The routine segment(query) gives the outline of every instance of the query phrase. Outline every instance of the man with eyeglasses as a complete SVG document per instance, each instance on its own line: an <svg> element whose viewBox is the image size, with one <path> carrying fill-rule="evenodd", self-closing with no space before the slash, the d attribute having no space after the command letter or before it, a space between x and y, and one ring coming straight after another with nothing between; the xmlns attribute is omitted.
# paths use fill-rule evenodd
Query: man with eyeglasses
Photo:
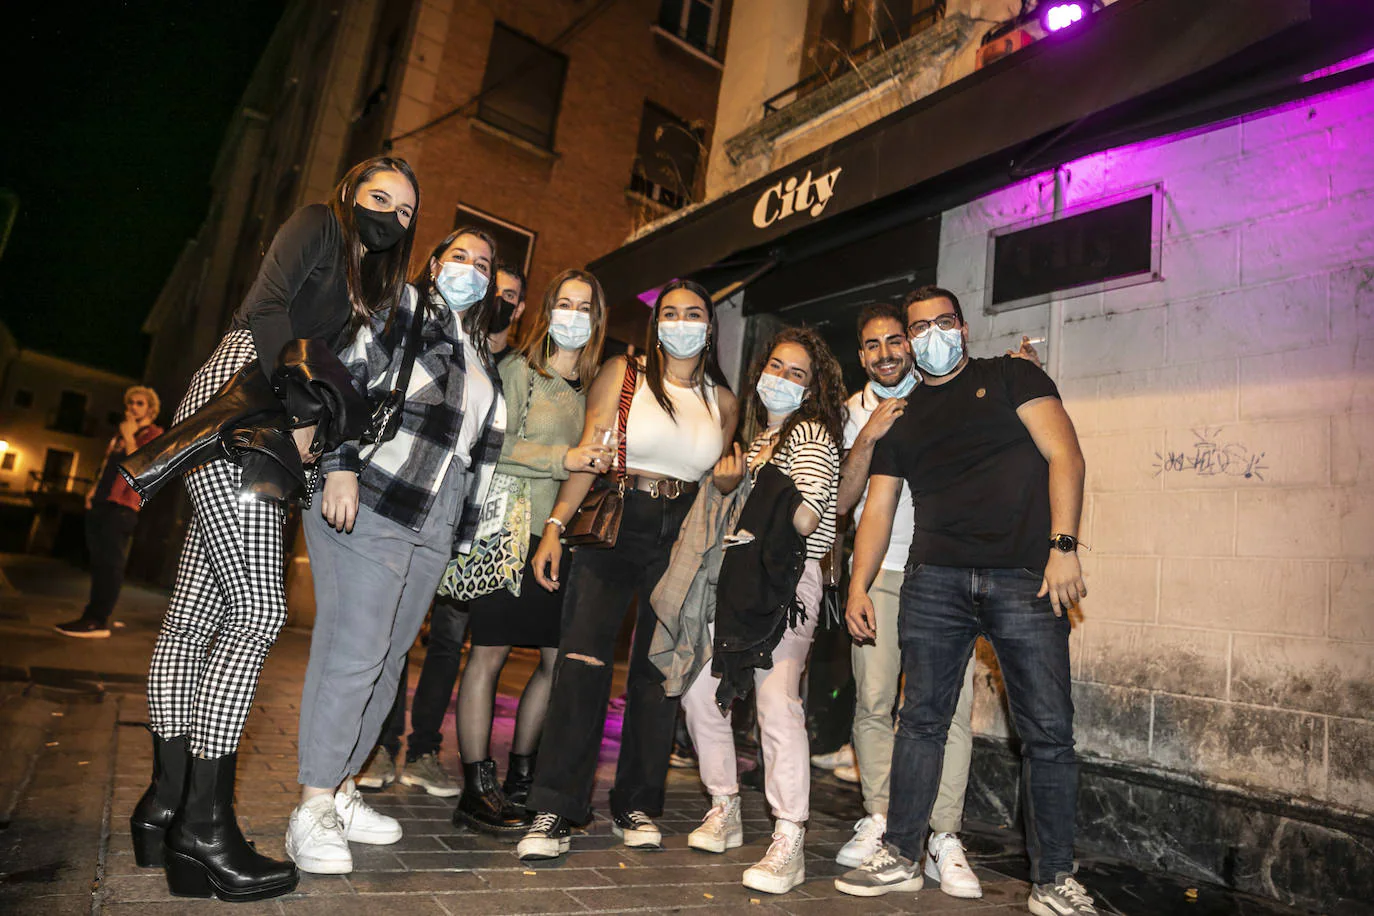
<svg viewBox="0 0 1374 916"><path fill-rule="evenodd" d="M874 448L865 509L856 536L845 622L858 641L876 637L874 608L868 594L886 551L903 482L910 488L916 524L900 598L899 636L905 685L893 756L886 843L858 868L835 880L838 891L862 897L917 890L923 883L919 864L938 787L947 732L976 637L987 636L997 654L1027 775L1026 834L1032 861L1032 887L1027 908L1039 916L1096 916L1091 897L1072 875L1077 781L1070 677L1068 612L1086 593L1076 549L1085 466L1076 434L1052 380L1028 361L1011 358L969 359L967 325L954 292L925 286L906 299L907 333L924 383L908 393L906 408Z"/></svg>

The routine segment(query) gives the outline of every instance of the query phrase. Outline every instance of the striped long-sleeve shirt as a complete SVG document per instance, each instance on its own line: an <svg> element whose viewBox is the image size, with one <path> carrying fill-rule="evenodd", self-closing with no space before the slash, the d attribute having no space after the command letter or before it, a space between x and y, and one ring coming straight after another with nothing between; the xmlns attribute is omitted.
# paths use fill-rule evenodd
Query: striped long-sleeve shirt
<svg viewBox="0 0 1374 916"><path fill-rule="evenodd" d="M799 423L792 429L785 442L775 447L769 461L790 477L807 506L819 516L820 522L815 531L806 538L808 559L821 559L834 543L837 529L836 515L840 462L840 454L837 444L821 424L811 419ZM777 433L765 431L758 434L750 445L746 458L752 474L756 459Z"/></svg>

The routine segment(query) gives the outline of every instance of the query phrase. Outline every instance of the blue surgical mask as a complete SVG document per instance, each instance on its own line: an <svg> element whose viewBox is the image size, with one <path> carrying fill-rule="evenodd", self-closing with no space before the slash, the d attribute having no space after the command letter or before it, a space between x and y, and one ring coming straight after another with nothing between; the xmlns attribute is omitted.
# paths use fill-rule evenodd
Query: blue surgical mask
<svg viewBox="0 0 1374 916"><path fill-rule="evenodd" d="M804 386L772 374L765 373L761 375L756 387L759 398L769 413L775 416L786 416L796 411L801 405L807 390Z"/></svg>
<svg viewBox="0 0 1374 916"><path fill-rule="evenodd" d="M583 347L591 337L591 314L571 309L558 308L551 312L548 330L549 335L558 346L566 351Z"/></svg>
<svg viewBox="0 0 1374 916"><path fill-rule="evenodd" d="M485 297L488 285L488 278L478 271L475 265L453 261L445 261L435 279L435 286L450 309L460 314Z"/></svg>
<svg viewBox="0 0 1374 916"><path fill-rule="evenodd" d="M917 373L913 370L904 376L896 385L889 388L871 379L869 385L874 394L881 399L904 398L915 388L919 381Z"/></svg>
<svg viewBox="0 0 1374 916"><path fill-rule="evenodd" d="M917 366L923 371L933 376L943 376L951 372L959 363L963 355L963 338L961 330L957 327L946 331L932 325L924 335L912 337L910 341Z"/></svg>
<svg viewBox="0 0 1374 916"><path fill-rule="evenodd" d="M705 349L710 326L705 322L691 321L660 321L658 325L658 337L662 346L671 356L681 359L693 358Z"/></svg>

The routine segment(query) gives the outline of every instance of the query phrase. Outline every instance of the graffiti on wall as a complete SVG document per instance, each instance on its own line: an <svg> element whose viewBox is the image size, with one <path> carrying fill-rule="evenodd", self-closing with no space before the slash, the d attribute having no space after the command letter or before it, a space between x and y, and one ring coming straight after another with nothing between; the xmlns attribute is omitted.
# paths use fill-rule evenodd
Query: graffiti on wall
<svg viewBox="0 0 1374 916"><path fill-rule="evenodd" d="M1233 477L1263 481L1267 468L1264 451L1253 451L1243 443L1223 440L1223 427L1205 427L1192 430L1195 441L1190 449L1182 451L1155 452L1155 477L1167 474L1180 474L1201 477Z"/></svg>

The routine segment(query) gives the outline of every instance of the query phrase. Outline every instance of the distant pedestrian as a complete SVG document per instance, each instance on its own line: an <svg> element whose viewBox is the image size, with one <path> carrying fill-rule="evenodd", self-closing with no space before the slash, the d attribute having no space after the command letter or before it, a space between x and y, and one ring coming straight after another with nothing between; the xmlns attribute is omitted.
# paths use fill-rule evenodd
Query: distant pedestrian
<svg viewBox="0 0 1374 916"><path fill-rule="evenodd" d="M91 581L89 600L80 618L56 625L57 632L79 638L106 638L110 636L109 622L122 587L130 547L142 500L117 470L121 459L164 432L154 422L160 410L160 401L154 389L136 385L126 391L124 397L125 412L117 433L110 441L95 484L86 496L86 540L90 559Z"/></svg>

